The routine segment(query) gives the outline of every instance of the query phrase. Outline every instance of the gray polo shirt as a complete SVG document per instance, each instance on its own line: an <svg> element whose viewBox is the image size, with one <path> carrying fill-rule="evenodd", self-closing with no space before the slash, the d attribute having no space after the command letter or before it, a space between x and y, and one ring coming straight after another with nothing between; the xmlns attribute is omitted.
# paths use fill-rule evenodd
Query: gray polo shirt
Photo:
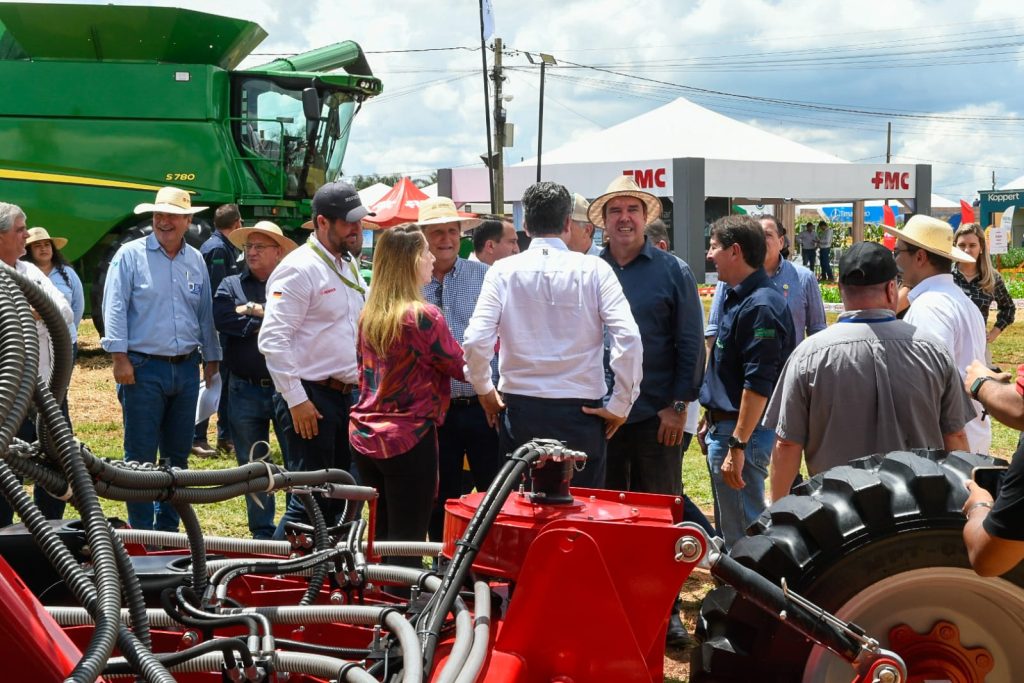
<svg viewBox="0 0 1024 683"><path fill-rule="evenodd" d="M769 403L763 423L784 439L803 445L809 473L813 475L863 456L897 450L943 446L943 435L961 430L976 414L946 347L936 338L895 317L893 311L882 309L843 312L835 325L807 339L796 348L789 359Z"/></svg>

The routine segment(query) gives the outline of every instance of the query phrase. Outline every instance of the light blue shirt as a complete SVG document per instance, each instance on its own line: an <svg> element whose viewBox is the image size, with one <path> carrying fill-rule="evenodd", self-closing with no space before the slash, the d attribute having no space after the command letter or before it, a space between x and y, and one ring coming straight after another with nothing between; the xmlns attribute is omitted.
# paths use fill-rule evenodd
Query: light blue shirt
<svg viewBox="0 0 1024 683"><path fill-rule="evenodd" d="M206 265L197 249L185 244L173 259L161 248L154 234L124 244L116 254L108 270L103 299L105 334L101 341L103 349L111 353L131 351L153 355L174 356L186 354L200 348L205 362L221 361L222 355L212 317L212 295Z"/></svg>
<svg viewBox="0 0 1024 683"><path fill-rule="evenodd" d="M68 279L67 283L55 264L48 275L49 279L68 302L73 312L73 323L68 325L72 342L77 342L78 334L78 327L84 315L84 290L80 278L71 266L65 265L63 269Z"/></svg>
<svg viewBox="0 0 1024 683"><path fill-rule="evenodd" d="M805 337L825 329L827 324L820 288L813 273L807 268L782 258L778 270L769 277L772 286L785 298L792 317L795 330L795 343L799 344ZM727 286L724 282L719 281L712 300L705 337L717 337L719 320Z"/></svg>

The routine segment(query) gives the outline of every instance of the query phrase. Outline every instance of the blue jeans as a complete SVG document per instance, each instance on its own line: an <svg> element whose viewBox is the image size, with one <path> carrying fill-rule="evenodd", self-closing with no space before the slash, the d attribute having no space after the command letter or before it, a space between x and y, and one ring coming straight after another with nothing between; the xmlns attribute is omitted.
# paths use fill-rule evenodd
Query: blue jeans
<svg viewBox="0 0 1024 683"><path fill-rule="evenodd" d="M274 410L273 398L275 391L272 383L266 379L267 387L252 383L236 375L231 375L229 380L230 410L230 432L233 436L237 462L242 465L259 460L270 460L269 441L269 425L272 424L283 453L287 448L283 435L283 426ZM248 524L250 532L255 539L272 539L276 527L274 522L275 503L273 494L256 493L246 496ZM259 445L253 451L253 445L260 441L268 442L268 446Z"/></svg>
<svg viewBox="0 0 1024 683"><path fill-rule="evenodd" d="M830 260L830 256L831 248L819 248L819 258L821 273L822 279L833 280L833 273Z"/></svg>
<svg viewBox="0 0 1024 683"><path fill-rule="evenodd" d="M721 466L728 453L728 440L735 428L736 421L726 420L714 424L707 433L708 459L712 477L712 486L716 523L728 547L744 536L747 528L755 521L766 508L765 499L765 485L771 453L775 440L775 434L773 430L760 426L755 429L748 442L742 476L745 484L742 490L732 489L725 481L721 472Z"/></svg>
<svg viewBox="0 0 1024 683"><path fill-rule="evenodd" d="M118 385L117 394L122 407L124 427L124 460L154 464L159 448L161 464L187 469L199 389L199 355L196 351L189 360L175 364L129 352L128 357L134 368L135 385ZM179 517L170 502L128 502L127 507L129 525L136 529L178 531Z"/></svg>
<svg viewBox="0 0 1024 683"><path fill-rule="evenodd" d="M813 273L815 268L816 254L816 248L801 249L803 265L809 269Z"/></svg>

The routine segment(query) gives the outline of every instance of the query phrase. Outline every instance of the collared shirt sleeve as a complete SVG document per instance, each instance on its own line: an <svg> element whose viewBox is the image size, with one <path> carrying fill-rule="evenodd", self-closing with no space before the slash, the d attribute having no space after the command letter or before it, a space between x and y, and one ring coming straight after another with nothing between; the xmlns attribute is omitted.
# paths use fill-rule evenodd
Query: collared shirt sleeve
<svg viewBox="0 0 1024 683"><path fill-rule="evenodd" d="M128 349L128 308L132 286L133 270L131 263L134 259L126 244L119 248L109 266L107 271L103 294L103 309L104 335L101 341L102 348L109 353L126 353Z"/></svg>
<svg viewBox="0 0 1024 683"><path fill-rule="evenodd" d="M951 357L945 353L949 360L942 369L945 375L944 388L940 401L939 425L943 435L954 433L962 429L978 415L973 401L968 393Z"/></svg>
<svg viewBox="0 0 1024 683"><path fill-rule="evenodd" d="M806 381L807 377L804 360L798 347L789 358L784 366L778 382L770 399L762 423L765 427L773 430L780 438L806 446L809 432L810 412L810 388Z"/></svg>
<svg viewBox="0 0 1024 683"><path fill-rule="evenodd" d="M702 326L702 307L693 274L688 265L679 262L679 268L672 269L676 281L675 292L676 300L674 333L675 341L675 363L673 400L693 401L697 398L703 378L705 363L705 349Z"/></svg>
<svg viewBox="0 0 1024 683"><path fill-rule="evenodd" d="M38 283L43 290L57 307L66 325L72 325L74 322L74 315L71 307L66 297L57 288L48 277L47 277L40 272L40 276Z"/></svg>
<svg viewBox="0 0 1024 683"><path fill-rule="evenodd" d="M639 330L618 279L608 264L601 259L596 270L598 280L601 318L607 328L610 345L609 364L614 380L614 388L606 407L612 413L619 416L628 416L630 410L639 395L642 376L643 349Z"/></svg>
<svg viewBox="0 0 1024 683"><path fill-rule="evenodd" d="M1003 330L1015 321L1015 316L1016 306L1006 287L1004 280L998 272L995 272L994 296L998 311L995 323L995 327Z"/></svg>
<svg viewBox="0 0 1024 683"><path fill-rule="evenodd" d="M71 283L72 298L71 305L73 316L73 324L76 328L79 326L84 315L85 302L84 297L84 289L81 280L75 271L70 267L66 266L65 270Z"/></svg>
<svg viewBox="0 0 1024 683"><path fill-rule="evenodd" d="M454 338L440 310L432 306L425 308L421 315L429 320L429 329L426 338L427 344L423 351L427 353L433 367L442 375L465 382L464 365L464 353L462 348Z"/></svg>
<svg viewBox="0 0 1024 683"><path fill-rule="evenodd" d="M258 333L262 322L260 317L236 313L237 306L248 303L241 290L240 281L234 277L228 277L222 281L213 299L213 313L216 329L221 333L235 337L247 337Z"/></svg>
<svg viewBox="0 0 1024 683"><path fill-rule="evenodd" d="M485 275L475 309L464 334L463 346L465 362L464 374L467 381L471 384L478 395L489 394L494 388L490 363L495 353L495 344L498 338L498 328L505 296L505 282L496 276L495 269L489 269Z"/></svg>
<svg viewBox="0 0 1024 683"><path fill-rule="evenodd" d="M723 281L719 281L716 286L710 307L707 323L704 334L705 337L716 337L718 333L718 328L726 293L725 291L726 285Z"/></svg>
<svg viewBox="0 0 1024 683"><path fill-rule="evenodd" d="M202 272L207 280L204 285L197 313L197 318L200 330L201 349L204 362L220 362L222 358L222 352L213 318L212 305L212 295L208 273Z"/></svg>
<svg viewBox="0 0 1024 683"><path fill-rule="evenodd" d="M312 294L309 278L289 265L282 263L272 274L267 283L267 300L262 327L258 339L259 350L265 355L268 370L278 391L290 408L309 399L302 385L298 362L293 353L295 331L303 324Z"/></svg>
<svg viewBox="0 0 1024 683"><path fill-rule="evenodd" d="M807 273L802 276L806 305L806 335L812 335L827 328L827 323L820 286L816 281L812 273Z"/></svg>
<svg viewBox="0 0 1024 683"><path fill-rule="evenodd" d="M951 355L955 354L953 340L957 338L957 331L955 327L955 321L952 316L944 314L938 306L924 305L914 305L913 300L903 320L921 330L926 331L941 340ZM962 373L966 368L958 368Z"/></svg>
<svg viewBox="0 0 1024 683"><path fill-rule="evenodd" d="M744 382L742 387L765 397L771 396L783 363L783 349L787 334L784 324L769 306L757 305L745 314L740 331L741 346L740 353L743 365Z"/></svg>

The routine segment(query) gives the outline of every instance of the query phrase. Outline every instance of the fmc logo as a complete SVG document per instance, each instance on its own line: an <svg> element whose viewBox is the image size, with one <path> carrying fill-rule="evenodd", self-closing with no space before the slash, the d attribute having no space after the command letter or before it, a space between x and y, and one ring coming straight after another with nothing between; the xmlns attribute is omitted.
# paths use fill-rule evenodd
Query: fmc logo
<svg viewBox="0 0 1024 683"><path fill-rule="evenodd" d="M667 184L665 180L666 168L659 168L657 169L646 169L624 170L622 175L632 176L639 187L645 189L655 187L665 188Z"/></svg>
<svg viewBox="0 0 1024 683"><path fill-rule="evenodd" d="M870 182L873 184L875 189L896 189L909 190L909 172L903 172L876 171Z"/></svg>

